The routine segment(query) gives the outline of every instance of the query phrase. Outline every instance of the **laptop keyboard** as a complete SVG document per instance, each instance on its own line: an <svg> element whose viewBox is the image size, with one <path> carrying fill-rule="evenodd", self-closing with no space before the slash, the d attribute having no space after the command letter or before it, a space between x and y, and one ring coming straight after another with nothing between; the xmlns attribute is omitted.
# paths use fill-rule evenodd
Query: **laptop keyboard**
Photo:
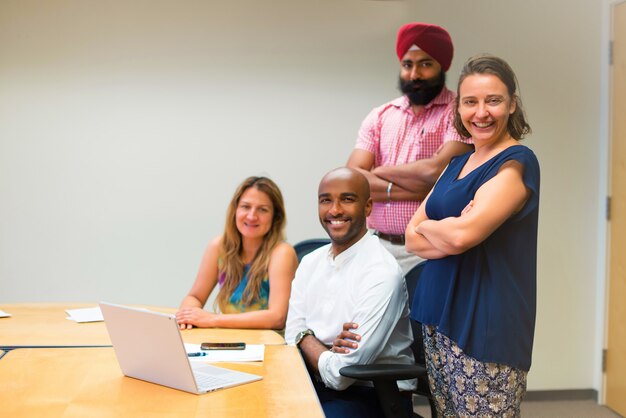
<svg viewBox="0 0 626 418"><path fill-rule="evenodd" d="M198 386L201 390L210 388L211 389L215 389L220 388L232 382L231 380L222 378L212 375L201 373L195 372L194 375Z"/></svg>
<svg viewBox="0 0 626 418"><path fill-rule="evenodd" d="M193 365L192 368L194 376L196 380L197 387L200 392L207 392L219 389L233 386L257 380L261 378L260 376L253 375L219 367L203 364L201 365Z"/></svg>

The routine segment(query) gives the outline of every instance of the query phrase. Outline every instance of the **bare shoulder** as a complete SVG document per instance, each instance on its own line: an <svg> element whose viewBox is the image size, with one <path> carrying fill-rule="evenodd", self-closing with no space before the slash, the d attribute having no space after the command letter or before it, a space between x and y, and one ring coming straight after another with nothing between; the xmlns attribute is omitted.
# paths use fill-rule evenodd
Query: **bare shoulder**
<svg viewBox="0 0 626 418"><path fill-rule="evenodd" d="M514 173L518 176L521 177L523 174L524 170L524 166L521 162L514 160L508 160L501 165L498 171L498 174L503 173Z"/></svg>
<svg viewBox="0 0 626 418"><path fill-rule="evenodd" d="M273 277L285 278L289 280L292 280L298 265L298 260L295 251L292 246L285 242L281 242L273 249L270 256L270 260L268 268L268 272L270 273L270 279Z"/></svg>
<svg viewBox="0 0 626 418"><path fill-rule="evenodd" d="M207 250L208 249L213 250L218 250L221 245L222 239L222 235L218 235L209 242Z"/></svg>
<svg viewBox="0 0 626 418"><path fill-rule="evenodd" d="M297 259L296 253L293 247L289 243L285 242L281 242L275 246L271 253L271 259L274 260L275 258L280 259Z"/></svg>

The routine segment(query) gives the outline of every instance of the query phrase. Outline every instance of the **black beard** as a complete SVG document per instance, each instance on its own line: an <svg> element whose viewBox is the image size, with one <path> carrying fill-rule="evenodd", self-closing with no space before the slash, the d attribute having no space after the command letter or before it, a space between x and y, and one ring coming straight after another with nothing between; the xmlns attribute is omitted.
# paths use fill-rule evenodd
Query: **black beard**
<svg viewBox="0 0 626 418"><path fill-rule="evenodd" d="M410 102L414 105L425 105L431 102L442 90L444 88L446 79L445 72L442 71L438 77L432 79L424 80L407 81L402 79L400 76L398 79L398 87L401 92L407 96Z"/></svg>

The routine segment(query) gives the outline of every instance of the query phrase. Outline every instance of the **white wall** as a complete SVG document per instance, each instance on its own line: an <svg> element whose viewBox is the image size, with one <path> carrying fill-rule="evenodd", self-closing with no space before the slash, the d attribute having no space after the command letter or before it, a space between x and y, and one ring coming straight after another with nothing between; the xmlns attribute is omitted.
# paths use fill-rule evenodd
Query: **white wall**
<svg viewBox="0 0 626 418"><path fill-rule="evenodd" d="M540 218L538 316L533 368L529 377L529 389L599 388L597 381L599 302L598 273L602 271L600 222L603 196L597 187L603 172L599 134L601 130L602 3L591 0L545 0L405 1L329 0L314 1L172 1L2 0L0 8L0 302L45 301L108 301L176 306L192 282L204 245L222 229L225 207L236 185L249 174L267 174L281 186L287 202L289 242L324 235L316 220L316 186L323 172L346 162L362 117L374 106L396 96L395 30L403 23L420 20L441 24L450 30L457 50L447 83L454 88L462 61L478 52L491 52L508 60L516 71L534 134L526 143L536 151L542 166L542 197Z"/></svg>

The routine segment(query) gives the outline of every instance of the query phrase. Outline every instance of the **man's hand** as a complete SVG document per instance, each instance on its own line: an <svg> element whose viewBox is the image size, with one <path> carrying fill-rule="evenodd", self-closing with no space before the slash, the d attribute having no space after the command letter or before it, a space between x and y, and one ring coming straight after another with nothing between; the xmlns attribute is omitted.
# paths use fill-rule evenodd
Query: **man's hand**
<svg viewBox="0 0 626 418"><path fill-rule="evenodd" d="M344 323L342 332L339 334L333 342L333 347L332 345L331 351L344 354L350 353L350 349L356 349L358 346L357 341L360 341L361 337L362 336L350 331L358 328L358 324L354 323Z"/></svg>

